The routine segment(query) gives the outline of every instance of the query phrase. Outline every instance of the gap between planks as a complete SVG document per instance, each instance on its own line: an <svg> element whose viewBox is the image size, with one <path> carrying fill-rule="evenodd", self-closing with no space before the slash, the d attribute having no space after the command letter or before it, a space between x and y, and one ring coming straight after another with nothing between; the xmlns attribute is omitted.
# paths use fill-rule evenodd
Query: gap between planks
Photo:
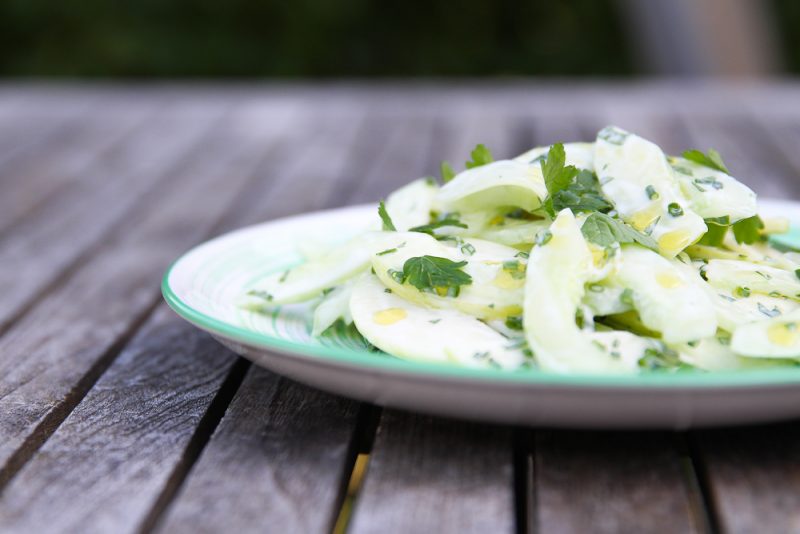
<svg viewBox="0 0 800 534"><path fill-rule="evenodd" d="M201 419L186 447L180 460L171 474L163 490L141 524L139 531L143 534L152 531L176 494L217 427L244 378L247 371L252 365L249 361L239 356L214 397L206 412Z"/></svg>

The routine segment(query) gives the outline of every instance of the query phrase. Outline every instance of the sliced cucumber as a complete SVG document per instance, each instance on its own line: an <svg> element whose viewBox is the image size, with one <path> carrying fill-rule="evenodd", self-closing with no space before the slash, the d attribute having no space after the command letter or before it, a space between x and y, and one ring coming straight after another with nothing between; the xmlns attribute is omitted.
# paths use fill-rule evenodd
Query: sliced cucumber
<svg viewBox="0 0 800 534"><path fill-rule="evenodd" d="M689 203L683 196L665 155L657 145L645 139L610 125L599 132L595 146L595 169L600 181L603 192L614 204L621 218L638 230L649 234L657 241L661 254L671 258L700 239L707 229L702 217L690 209Z"/></svg>
<svg viewBox="0 0 800 534"><path fill-rule="evenodd" d="M521 162L509 160L502 160L463 171L442 187L437 198L438 202L449 211L467 211L492 210L501 207L517 207L530 211L539 207L547 194L541 170L538 165L531 165Z"/></svg>
<svg viewBox="0 0 800 534"><path fill-rule="evenodd" d="M527 339L539 365L547 371L564 372L630 373L637 369L628 362L611 355L609 348L597 343L577 326L575 318L583 296L585 284L591 280L595 271L593 256L581 233L580 228L571 211L563 209L549 229L552 237L548 242L532 249L527 269L523 322Z"/></svg>
<svg viewBox="0 0 800 534"><path fill-rule="evenodd" d="M385 290L387 289L375 276L367 274L356 282L350 301L350 311L356 326L361 334L372 344L385 352L405 359L430 362L451 363L466 367L516 369L526 360L522 351L511 344L510 340L474 317L450 309L444 310L419 306Z"/></svg>

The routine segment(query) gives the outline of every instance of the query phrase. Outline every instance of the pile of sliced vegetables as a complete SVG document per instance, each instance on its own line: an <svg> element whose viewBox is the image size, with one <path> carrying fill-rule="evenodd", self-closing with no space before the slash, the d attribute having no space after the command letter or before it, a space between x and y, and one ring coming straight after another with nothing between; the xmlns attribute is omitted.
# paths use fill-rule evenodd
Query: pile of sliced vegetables
<svg viewBox="0 0 800 534"><path fill-rule="evenodd" d="M655 143L611 125L600 131L594 143L569 143L535 148L511 160L494 161L485 146L478 145L464 171L456 173L448 163L442 163L443 186L430 178L418 180L392 193L379 207L374 228L289 271L269 277L250 291L248 305L263 308L317 299L312 334L320 336L337 321L350 322L371 345L398 358L513 370L526 367L561 373L634 373L692 367L709 371L797 364L800 359L800 254L771 246L768 235L788 231L788 221L758 217L755 193L733 177L717 152L686 151L682 157L666 156Z"/></svg>

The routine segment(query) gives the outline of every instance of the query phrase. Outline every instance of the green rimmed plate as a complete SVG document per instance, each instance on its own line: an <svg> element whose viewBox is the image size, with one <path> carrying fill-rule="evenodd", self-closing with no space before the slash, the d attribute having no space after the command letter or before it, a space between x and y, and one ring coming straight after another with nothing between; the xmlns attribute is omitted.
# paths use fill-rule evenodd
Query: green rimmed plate
<svg viewBox="0 0 800 534"><path fill-rule="evenodd" d="M263 223L226 234L194 248L177 260L166 273L161 287L166 301L180 316L208 332L225 345L263 367L327 391L382 405L443 415L501 423L533 425L608 428L671 428L750 423L800 417L800 367L716 373L690 372L626 376L562 375L529 370L514 372L472 369L407 361L371 351L349 329L339 329L320 339L310 336L311 307L304 305L286 306L266 315L248 311L236 305L242 295L262 277L302 261L296 243L339 243L365 229L376 217L374 204L321 212ZM789 217L795 225L800 224L800 203L762 200L762 213ZM800 230L780 238L786 243L800 243Z"/></svg>

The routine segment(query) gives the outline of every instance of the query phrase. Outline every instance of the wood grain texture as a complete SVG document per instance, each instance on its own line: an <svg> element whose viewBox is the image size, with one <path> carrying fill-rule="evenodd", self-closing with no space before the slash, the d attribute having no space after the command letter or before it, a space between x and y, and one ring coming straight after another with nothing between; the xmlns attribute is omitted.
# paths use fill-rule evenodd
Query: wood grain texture
<svg viewBox="0 0 800 534"><path fill-rule="evenodd" d="M96 143L96 150L77 150L79 155L49 158L35 172L30 169L8 171L24 185L15 189L22 195L27 191L37 191L37 184L27 182L32 172L46 181L65 182L58 191L0 236L0 262L7 267L0 272L0 329L10 321L28 302L72 264L88 249L130 218L130 211L143 202L141 198L157 184L169 178L181 161L190 154L203 134L219 120L223 112L220 107L207 107L197 103L192 105L174 105L119 143L98 142L97 136L114 137L104 128L89 139ZM139 118L134 113L128 122ZM71 154L74 147L66 151Z"/></svg>
<svg viewBox="0 0 800 534"><path fill-rule="evenodd" d="M130 214L125 225L78 271L45 297L0 339L0 413L5 414L0 423L0 462L4 465L1 478L8 478L25 458L26 451L35 449L60 421L60 411L71 409L115 355L115 349L158 300L158 278L179 249L183 249L207 235L252 174L263 154L261 148L286 118L287 111L268 110L273 121L261 121L245 106L217 126L182 167L175 170L167 184L142 204L142 209Z"/></svg>
<svg viewBox="0 0 800 534"><path fill-rule="evenodd" d="M755 532L766 533L800 532L800 424L793 423L735 429L726 429L696 432L694 436L695 447L716 515L716 521L723 532L742 534Z"/></svg>
<svg viewBox="0 0 800 534"><path fill-rule="evenodd" d="M350 534L426 532L449 533L514 533L513 461L510 429L480 425L385 410L381 419L363 486L359 494L349 530Z"/></svg>
<svg viewBox="0 0 800 534"><path fill-rule="evenodd" d="M253 532L257 531L319 533L330 532L336 516L342 481L346 478L356 421L357 403L334 396L284 380L260 368L252 368L205 451L193 469L192 474L159 528L159 532L213 533L218 532Z"/></svg>
<svg viewBox="0 0 800 534"><path fill-rule="evenodd" d="M30 158L41 152L43 147L81 123L84 115L95 100L89 94L67 99L42 98L22 92L16 91L0 95L0 168L26 158ZM5 179L0 175L0 184Z"/></svg>
<svg viewBox="0 0 800 534"><path fill-rule="evenodd" d="M134 532L161 492L236 358L206 334L201 334L162 305L52 437L5 491L0 503L0 523L5 531L28 532Z"/></svg>
<svg viewBox="0 0 800 534"><path fill-rule="evenodd" d="M21 217L26 215L42 217L33 211L49 198L61 196L65 187L89 182L96 187L115 180L123 181L114 173L103 174L99 177L90 171L103 167L94 161L116 143L122 140L128 132L143 121L159 107L158 100L118 107L95 105L79 120L73 120L48 137L46 144L41 142L36 151L29 151L28 157L18 157L2 165L3 172L0 176L0 187L8 192L0 197L0 231L5 230ZM84 186L84 192L92 190Z"/></svg>
<svg viewBox="0 0 800 534"><path fill-rule="evenodd" d="M695 515L696 505L685 478L687 466L675 450L673 439L669 434L650 433L646 434L554 431L538 433L535 443L532 487L537 508L531 515L531 532L560 534L594 532L599 533L633 532L648 533L701 532L705 525Z"/></svg>
<svg viewBox="0 0 800 534"><path fill-rule="evenodd" d="M130 348L114 363L88 396L57 430L47 443L68 444L80 442L87 427L96 424L108 431L93 442L93 456L75 455L58 462L49 461L49 449L41 451L18 476L9 492L16 494L17 483L27 488L27 480L48 480L47 496L59 494L69 495L73 480L59 471L67 461L88 491L86 500L48 498L48 505L31 494L9 501L9 517L23 526L41 525L19 510L47 506L48 510L39 515L48 519L51 513L62 514L71 522L69 528L100 531L115 523L121 529L132 531L151 522L154 508L171 485L180 483L187 442L192 436L193 425L160 426L158 440L152 434L151 425L164 417L197 419L206 408L212 396L205 395L187 408L181 395L169 396L161 403L145 403L136 414L136 421L123 420L115 424L92 420L108 408L104 395L93 395L97 388L114 387L105 380L120 380L126 376L149 390L160 390L163 385L162 368L140 364L132 368L124 356ZM274 145L261 146L264 125L252 125L238 134L253 139L244 141L242 150L261 161L247 189L241 191L217 227L236 226L271 214L272 204L265 202L261 192L270 191L286 201L281 206L291 205L291 198L300 198L307 189L318 182L332 187L343 162L348 159L351 136L357 129L358 120L343 128L337 111L333 116L309 115L295 116L294 135L283 133ZM241 116L264 123L269 121L273 107L253 102ZM190 327L180 341L194 347L219 346L197 330ZM319 496L328 490L335 496L346 462L340 461L330 464L332 483L320 487ZM145 482L141 479L145 457L139 457L140 451L152 455L159 471ZM114 437L116 432L123 432L128 439L142 445L144 451L130 450L128 454L119 448ZM158 343L142 347L142 360L150 357L161 360L169 356L158 352ZM117 466L112 484L104 475L110 464ZM221 165L228 165L228 172L236 172L237 166L224 157ZM323 513L329 516L336 511L331 503ZM70 514L66 509L72 504L81 512ZM351 435L345 430L344 450ZM222 130L221 136L232 135L230 130ZM226 186L233 187L229 177L225 176ZM318 477L323 474L321 468L314 473ZM102 466L95 471L90 463ZM222 149L232 151L227 143ZM310 424L312 415L306 412Z"/></svg>
<svg viewBox="0 0 800 534"><path fill-rule="evenodd" d="M16 474L0 499L0 524L21 531L132 531L156 521L162 531L264 530L315 532L329 531L352 454L356 405L253 369L197 463L188 473L201 422L231 365L230 355L203 334L160 310L129 343L157 300L157 277L176 253L209 235L264 219L379 198L413 178L437 173L441 158L461 168L474 144L485 143L498 158L513 156L535 144L586 139L605 123L614 122L649 136L673 152L691 147L719 149L741 178L763 194L800 199L797 176L800 121L796 86L774 86L759 91L646 84L639 87L538 85L517 87L375 88L360 86L241 88L78 89L21 91L0 84L0 209L0 224L14 232L0 230L0 334L0 407L0 482ZM515 530L511 430L387 411L349 531L507 532ZM689 461L664 434L541 433L532 456L530 530L543 532L698 531L704 528ZM733 532L798 530L798 432L793 424L762 429L698 433L695 448L720 529ZM186 475L185 484L170 506L170 496Z"/></svg>

